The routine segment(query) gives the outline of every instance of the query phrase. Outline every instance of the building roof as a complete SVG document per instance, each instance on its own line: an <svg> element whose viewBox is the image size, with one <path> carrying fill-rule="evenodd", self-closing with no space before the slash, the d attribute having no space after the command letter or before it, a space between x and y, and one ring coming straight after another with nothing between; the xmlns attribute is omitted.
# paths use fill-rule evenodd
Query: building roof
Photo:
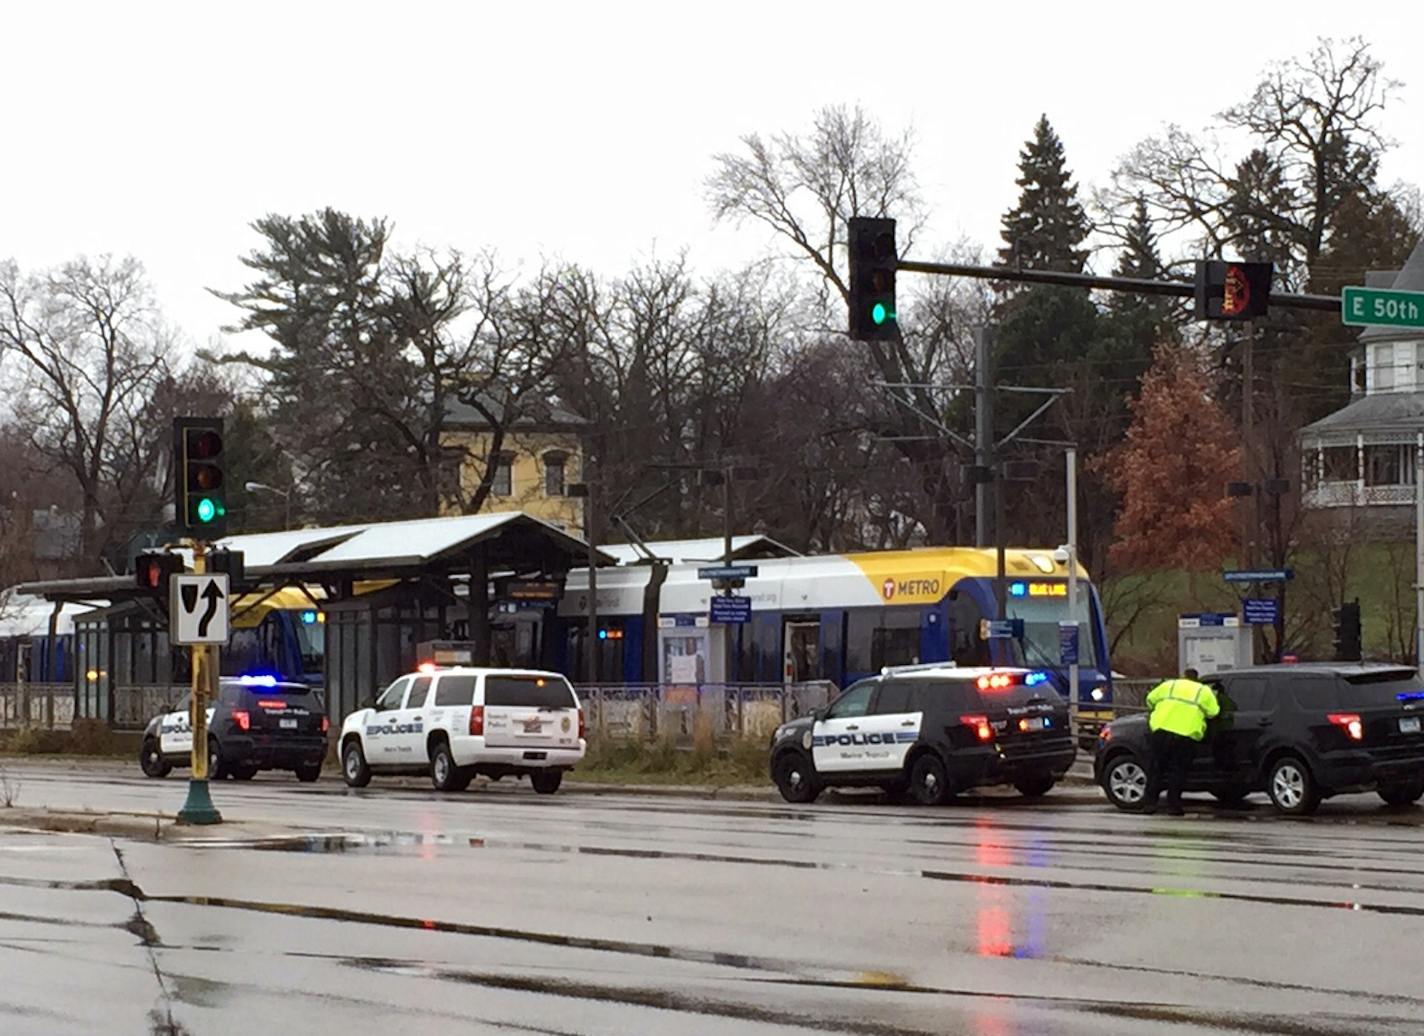
<svg viewBox="0 0 1424 1036"><path fill-rule="evenodd" d="M568 566L586 564L588 550L583 541L548 523L519 511L364 524L227 537L217 545L242 552L248 578L277 585L310 577L361 580L412 576L428 571L468 571L469 551L479 543L490 542L489 563L491 571L506 569L527 571L557 560ZM142 594L131 575L36 582L20 585L19 590L57 600L77 600L93 596L120 598ZM599 550L598 564L613 565L616 558Z"/></svg>
<svg viewBox="0 0 1424 1036"><path fill-rule="evenodd" d="M1418 242L1402 268L1390 278L1371 276L1366 279L1369 286L1389 288L1395 290L1424 292L1424 235ZM1424 329L1417 329L1370 325L1359 336L1360 342L1389 341L1406 341L1424 339Z"/></svg>
<svg viewBox="0 0 1424 1036"><path fill-rule="evenodd" d="M636 564L650 560L648 551L655 559L675 564L722 561L725 541L721 536L707 538L654 541L646 541L643 545L625 543L602 545L598 549L614 558L621 565ZM732 559L737 560L799 556L798 552L765 535L736 535L732 539Z"/></svg>
<svg viewBox="0 0 1424 1036"><path fill-rule="evenodd" d="M1304 427L1300 434L1304 441L1352 438L1356 432L1415 432L1424 430L1424 392L1378 392L1359 397L1346 406Z"/></svg>
<svg viewBox="0 0 1424 1036"><path fill-rule="evenodd" d="M516 416L514 427L518 429L548 427L575 430L580 430L590 423L586 419L566 408L554 398L540 400L530 399L520 402L521 412ZM447 426L484 428L488 426L488 419L476 407L451 396L445 406L445 422ZM498 415L502 414L504 403L487 393L480 393L481 402Z"/></svg>

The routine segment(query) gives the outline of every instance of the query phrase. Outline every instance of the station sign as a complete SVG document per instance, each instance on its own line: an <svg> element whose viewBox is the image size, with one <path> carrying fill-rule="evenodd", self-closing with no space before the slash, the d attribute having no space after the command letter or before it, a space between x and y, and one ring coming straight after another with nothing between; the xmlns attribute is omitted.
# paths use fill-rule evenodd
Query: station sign
<svg viewBox="0 0 1424 1036"><path fill-rule="evenodd" d="M1223 572L1223 579L1229 583L1278 582L1291 581L1294 577L1293 569L1285 568L1283 569L1239 570Z"/></svg>
<svg viewBox="0 0 1424 1036"><path fill-rule="evenodd" d="M698 567L697 574L699 579L714 580L734 580L752 578L756 577L758 573L758 565L720 565L716 566Z"/></svg>
<svg viewBox="0 0 1424 1036"><path fill-rule="evenodd" d="M1059 621L1059 644L1060 664L1067 666L1080 664L1080 626L1074 621Z"/></svg>
<svg viewBox="0 0 1424 1036"><path fill-rule="evenodd" d="M729 624L743 624L751 621L751 598L739 596L713 596L710 600L710 621L714 623Z"/></svg>
<svg viewBox="0 0 1424 1036"><path fill-rule="evenodd" d="M1250 598L1242 601L1244 622L1250 625L1275 625L1279 618L1279 601L1274 598Z"/></svg>

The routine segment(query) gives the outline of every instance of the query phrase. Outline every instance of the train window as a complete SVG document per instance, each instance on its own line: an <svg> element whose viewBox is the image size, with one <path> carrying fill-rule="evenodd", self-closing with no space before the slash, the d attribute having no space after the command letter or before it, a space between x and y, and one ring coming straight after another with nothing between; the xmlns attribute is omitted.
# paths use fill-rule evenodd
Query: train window
<svg viewBox="0 0 1424 1036"><path fill-rule="evenodd" d="M872 644L872 671L887 666L914 664L919 662L920 630L916 628L878 628L873 631Z"/></svg>
<svg viewBox="0 0 1424 1036"><path fill-rule="evenodd" d="M952 596L950 621L951 629L951 657L959 666L985 666L990 664L989 644L979 636L979 624L984 615L969 593L961 592Z"/></svg>

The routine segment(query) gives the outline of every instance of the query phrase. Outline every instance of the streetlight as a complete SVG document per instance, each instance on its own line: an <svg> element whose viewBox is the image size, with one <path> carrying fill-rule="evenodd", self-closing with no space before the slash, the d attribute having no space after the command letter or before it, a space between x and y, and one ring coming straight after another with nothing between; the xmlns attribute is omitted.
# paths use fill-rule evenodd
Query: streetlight
<svg viewBox="0 0 1424 1036"><path fill-rule="evenodd" d="M261 482L247 481L244 488L248 493L261 492L266 492L281 496L284 500L285 506L285 512L284 531L289 530L291 523L291 490L284 490Z"/></svg>

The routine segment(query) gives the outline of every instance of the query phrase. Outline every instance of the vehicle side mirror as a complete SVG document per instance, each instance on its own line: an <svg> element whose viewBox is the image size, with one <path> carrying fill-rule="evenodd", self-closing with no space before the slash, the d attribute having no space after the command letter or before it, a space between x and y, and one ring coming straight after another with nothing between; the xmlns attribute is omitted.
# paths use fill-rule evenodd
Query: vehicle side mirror
<svg viewBox="0 0 1424 1036"><path fill-rule="evenodd" d="M824 706L814 709L811 714L814 721L819 722L825 720L828 713L828 706Z"/></svg>

